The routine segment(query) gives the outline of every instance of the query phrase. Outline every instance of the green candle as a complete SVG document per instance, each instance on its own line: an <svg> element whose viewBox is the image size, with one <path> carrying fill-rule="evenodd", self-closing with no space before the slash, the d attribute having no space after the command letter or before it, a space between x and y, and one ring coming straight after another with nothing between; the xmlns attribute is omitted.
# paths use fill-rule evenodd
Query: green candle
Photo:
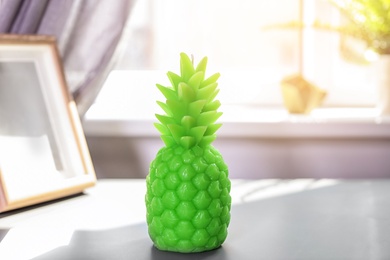
<svg viewBox="0 0 390 260"><path fill-rule="evenodd" d="M146 179L147 191L145 198L147 213L147 222L149 235L157 249L184 253L208 251L220 247L227 237L227 230L230 220L231 199L230 194L231 183L228 177L228 168L218 150L211 145L216 138L216 132L222 125L215 123L222 113L217 111L220 106L220 102L214 99L218 93L217 80L221 74L217 73L205 79L207 57L203 58L195 68L187 54L180 53L180 76L172 72L167 73L169 79L172 86L167 87L157 84L158 88L166 98L166 102L157 102L166 114L156 116L160 123L155 124L165 145L158 152L155 159L151 162L149 174Z"/></svg>

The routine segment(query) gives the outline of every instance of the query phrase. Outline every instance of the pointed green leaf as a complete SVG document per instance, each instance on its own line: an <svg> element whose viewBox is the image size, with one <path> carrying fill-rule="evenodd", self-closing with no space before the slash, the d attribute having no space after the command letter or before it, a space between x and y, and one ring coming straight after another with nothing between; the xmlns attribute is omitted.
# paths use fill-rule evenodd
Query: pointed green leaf
<svg viewBox="0 0 390 260"><path fill-rule="evenodd" d="M155 114L156 118L164 125L167 126L169 124L174 124L175 122L176 121L172 118L168 116L164 115Z"/></svg>
<svg viewBox="0 0 390 260"><path fill-rule="evenodd" d="M212 93L214 94L210 95L208 100L206 101L210 102L218 95L219 91L219 89L217 89Z"/></svg>
<svg viewBox="0 0 390 260"><path fill-rule="evenodd" d="M175 124L169 124L167 126L176 142L177 143L179 144L180 142L180 138L185 135L185 131L183 127L179 125Z"/></svg>
<svg viewBox="0 0 390 260"><path fill-rule="evenodd" d="M204 72L200 71L201 72L197 72L189 79L188 84L194 91L197 91L199 88L201 82L203 81L204 77Z"/></svg>
<svg viewBox="0 0 390 260"><path fill-rule="evenodd" d="M181 119L187 112L186 104L181 102L177 100L167 100L166 103L172 112L173 116L177 122L180 122Z"/></svg>
<svg viewBox="0 0 390 260"><path fill-rule="evenodd" d="M179 100L182 100L186 102L192 102L195 98L195 93L193 89L190 86L183 82L180 82L178 86L178 94Z"/></svg>
<svg viewBox="0 0 390 260"><path fill-rule="evenodd" d="M216 138L217 137L214 133L213 135L205 136L203 138L199 144L199 146L204 147L211 144Z"/></svg>
<svg viewBox="0 0 390 260"><path fill-rule="evenodd" d="M218 83L213 83L205 87L198 90L197 97L195 98L200 99L210 100L210 98L209 98L213 93L214 92L218 85Z"/></svg>
<svg viewBox="0 0 390 260"><path fill-rule="evenodd" d="M197 73L198 71L202 71L205 72L206 70L208 58L206 57L204 57L199 63L196 68Z"/></svg>
<svg viewBox="0 0 390 260"><path fill-rule="evenodd" d="M182 138L181 136L180 143L184 148L189 149L194 146L196 142L195 143L195 138L191 136L183 136Z"/></svg>
<svg viewBox="0 0 390 260"><path fill-rule="evenodd" d="M211 135L215 134L218 129L223 125L221 124L212 124L208 126L206 131L204 135L208 136Z"/></svg>
<svg viewBox="0 0 390 260"><path fill-rule="evenodd" d="M168 77L171 83L174 90L177 90L178 84L183 81L182 80L180 76L170 71L167 74Z"/></svg>
<svg viewBox="0 0 390 260"><path fill-rule="evenodd" d="M162 135L161 138L165 145L168 147L175 145L176 143L173 137L169 135L170 136L166 135Z"/></svg>
<svg viewBox="0 0 390 260"><path fill-rule="evenodd" d="M170 99L177 99L177 95L175 91L173 89L163 86L159 84L156 84L156 85L160 91L165 97L165 98L169 100Z"/></svg>
<svg viewBox="0 0 390 260"><path fill-rule="evenodd" d="M191 129L194 125L195 125L196 121L192 116L184 116L181 121L182 126L187 130Z"/></svg>
<svg viewBox="0 0 390 260"><path fill-rule="evenodd" d="M219 108L221 104L219 100L215 100L205 105L203 109L204 112L211 111L215 111Z"/></svg>
<svg viewBox="0 0 390 260"><path fill-rule="evenodd" d="M167 104L160 101L157 101L157 103L164 111L167 115L172 117L172 112Z"/></svg>
<svg viewBox="0 0 390 260"><path fill-rule="evenodd" d="M206 100L198 100L189 104L188 113L190 115L196 118L197 117L198 117L204 107L206 103Z"/></svg>
<svg viewBox="0 0 390 260"><path fill-rule="evenodd" d="M199 143L202 139L204 135L207 130L207 126L197 126L199 127L195 127L190 130L190 135L194 137L195 138L197 143Z"/></svg>
<svg viewBox="0 0 390 260"><path fill-rule="evenodd" d="M154 123L154 125L157 129L162 135L170 135L170 131L169 130L165 125L158 123Z"/></svg>
<svg viewBox="0 0 390 260"><path fill-rule="evenodd" d="M201 113L198 118L197 124L201 126L207 126L214 123L222 114L221 112L212 111L208 111L208 112Z"/></svg>
<svg viewBox="0 0 390 260"><path fill-rule="evenodd" d="M214 74L205 80L201 83L200 88L206 87L207 86L211 84L216 82L220 76L220 73L216 73Z"/></svg>
<svg viewBox="0 0 390 260"><path fill-rule="evenodd" d="M194 74L195 70L193 66L192 62L188 56L184 53L180 53L180 63L181 77L184 81L188 81L190 77Z"/></svg>

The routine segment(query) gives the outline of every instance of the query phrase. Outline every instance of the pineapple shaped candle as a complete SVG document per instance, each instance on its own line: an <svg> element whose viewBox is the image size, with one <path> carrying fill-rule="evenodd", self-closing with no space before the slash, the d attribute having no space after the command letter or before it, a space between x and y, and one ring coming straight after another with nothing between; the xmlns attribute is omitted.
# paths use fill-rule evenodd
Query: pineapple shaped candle
<svg viewBox="0 0 390 260"><path fill-rule="evenodd" d="M147 213L148 234L157 248L161 250L186 253L207 251L217 248L225 241L230 220L231 199L230 194L231 183L228 177L228 168L218 150L210 144L216 139L216 132L221 125L214 122L223 114L216 111L220 106L220 102L214 99L219 91L216 82L221 74L217 73L205 79L207 57L203 58L195 69L190 59L186 54L180 53L180 76L172 72L167 73L172 87L167 87L157 84L158 88L166 98L166 102L157 102L166 114L156 116L159 122L154 124L160 133L165 146L158 151L155 159L151 162L149 174L146 179L147 191L145 198Z"/></svg>

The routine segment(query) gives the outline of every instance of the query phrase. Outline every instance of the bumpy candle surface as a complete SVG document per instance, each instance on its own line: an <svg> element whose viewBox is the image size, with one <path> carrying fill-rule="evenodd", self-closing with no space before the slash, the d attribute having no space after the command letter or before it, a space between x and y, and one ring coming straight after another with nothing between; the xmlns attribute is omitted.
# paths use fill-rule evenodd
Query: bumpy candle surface
<svg viewBox="0 0 390 260"><path fill-rule="evenodd" d="M157 249L184 253L205 251L217 248L225 241L230 220L231 197L229 193L231 186L228 176L228 168L218 150L211 145L221 124L215 123L222 113L216 111L220 106L220 102L214 99L218 92L217 85L219 72L205 79L207 58L203 58L195 69L187 54L181 53L180 57L181 75L171 72L167 73L172 86L167 87L157 84L158 88L166 98L166 102L157 102L166 114L156 116L160 123L154 124L160 132L165 146L159 150L156 157L151 163L149 173L146 179L147 191L145 198L147 213L147 221L149 234Z"/></svg>

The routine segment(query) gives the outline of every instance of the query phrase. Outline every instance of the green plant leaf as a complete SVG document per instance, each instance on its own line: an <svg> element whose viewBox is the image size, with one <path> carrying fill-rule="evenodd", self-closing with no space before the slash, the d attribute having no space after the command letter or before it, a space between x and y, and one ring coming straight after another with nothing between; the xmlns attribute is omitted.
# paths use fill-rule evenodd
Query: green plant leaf
<svg viewBox="0 0 390 260"><path fill-rule="evenodd" d="M176 100L178 97L177 98L177 93L172 89L168 87L163 86L159 84L156 84L157 87L160 91L165 97L165 98L169 100L170 99Z"/></svg>
<svg viewBox="0 0 390 260"><path fill-rule="evenodd" d="M215 111L219 108L221 104L219 100L215 100L205 105L203 109L204 112L211 111Z"/></svg>
<svg viewBox="0 0 390 260"><path fill-rule="evenodd" d="M205 135L199 144L199 146L204 147L209 145L215 140L217 136L214 134L215 135L206 136Z"/></svg>
<svg viewBox="0 0 390 260"><path fill-rule="evenodd" d="M195 143L195 138L191 136L184 136L180 138L180 144L186 149L188 149L194 146L196 142Z"/></svg>
<svg viewBox="0 0 390 260"><path fill-rule="evenodd" d="M211 102L218 94L219 93L219 89L217 89L209 96L209 100L208 98L207 102Z"/></svg>
<svg viewBox="0 0 390 260"><path fill-rule="evenodd" d="M156 118L164 125L167 126L169 124L174 124L175 122L176 121L172 118L168 116L164 115L155 114Z"/></svg>
<svg viewBox="0 0 390 260"><path fill-rule="evenodd" d="M186 102L192 102L195 98L195 92L190 86L183 82L180 82L178 86L178 94L179 100L182 100Z"/></svg>
<svg viewBox="0 0 390 260"><path fill-rule="evenodd" d="M207 57L204 57L198 64L196 68L196 69L197 72L201 71L205 72L206 70L208 59Z"/></svg>
<svg viewBox="0 0 390 260"><path fill-rule="evenodd" d="M181 121L182 126L187 130L189 130L194 126L196 122L195 118L191 117L193 116L184 116L183 117Z"/></svg>
<svg viewBox="0 0 390 260"><path fill-rule="evenodd" d="M189 104L188 110L188 114L194 117L195 118L199 116L206 103L206 100L198 100Z"/></svg>
<svg viewBox="0 0 390 260"><path fill-rule="evenodd" d="M207 112L201 113L198 118L197 123L200 126L207 126L214 123L222 114L221 112L213 111L209 111Z"/></svg>
<svg viewBox="0 0 390 260"><path fill-rule="evenodd" d="M190 131L190 135L194 137L197 143L199 143L202 139L207 129L207 126L199 126L192 128Z"/></svg>
<svg viewBox="0 0 390 260"><path fill-rule="evenodd" d="M180 82L182 82L182 78L178 75L170 71L167 74L168 77L171 83L174 90L177 90L177 88Z"/></svg>
<svg viewBox="0 0 390 260"><path fill-rule="evenodd" d="M211 99L209 97L213 94L214 90L218 87L218 83L215 82L215 83L210 84L207 86L198 90L196 99L200 99L209 100Z"/></svg>
<svg viewBox="0 0 390 260"><path fill-rule="evenodd" d="M187 113L187 108L186 104L177 100L167 100L166 103L172 112L174 119L178 122L180 122L181 118Z"/></svg>
<svg viewBox="0 0 390 260"><path fill-rule="evenodd" d="M161 138L165 145L168 147L175 145L176 143L173 137L169 135L161 135Z"/></svg>
<svg viewBox="0 0 390 260"><path fill-rule="evenodd" d="M192 62L188 56L184 53L180 53L180 63L181 77L184 81L188 81L193 74L194 74L195 70L193 66Z"/></svg>
<svg viewBox="0 0 390 260"><path fill-rule="evenodd" d="M211 84L216 82L220 76L220 73L216 73L214 74L205 80L201 83L200 88L206 87L207 86Z"/></svg>
<svg viewBox="0 0 390 260"><path fill-rule="evenodd" d="M176 142L177 143L179 144L180 142L181 137L185 135L185 130L181 125L173 124L172 124L167 125L167 126Z"/></svg>
<svg viewBox="0 0 390 260"><path fill-rule="evenodd" d="M172 115L173 115L171 110L167 104L160 101L157 101L157 103L163 110L168 116L172 117Z"/></svg>
<svg viewBox="0 0 390 260"><path fill-rule="evenodd" d="M170 135L170 131L169 130L165 125L158 123L154 123L154 125L157 129L162 135Z"/></svg>
<svg viewBox="0 0 390 260"><path fill-rule="evenodd" d="M212 124L208 126L206 132L203 134L207 136L215 134L218 129L223 125L221 124Z"/></svg>
<svg viewBox="0 0 390 260"><path fill-rule="evenodd" d="M189 87L190 85L194 91L197 91L199 88L201 82L203 81L204 77L204 72L200 71L201 72L197 72L189 79L188 83Z"/></svg>
<svg viewBox="0 0 390 260"><path fill-rule="evenodd" d="M177 90L177 85L178 87L179 83L183 81L181 77L175 73L171 71L168 71L167 75L172 85L172 88L175 90Z"/></svg>

